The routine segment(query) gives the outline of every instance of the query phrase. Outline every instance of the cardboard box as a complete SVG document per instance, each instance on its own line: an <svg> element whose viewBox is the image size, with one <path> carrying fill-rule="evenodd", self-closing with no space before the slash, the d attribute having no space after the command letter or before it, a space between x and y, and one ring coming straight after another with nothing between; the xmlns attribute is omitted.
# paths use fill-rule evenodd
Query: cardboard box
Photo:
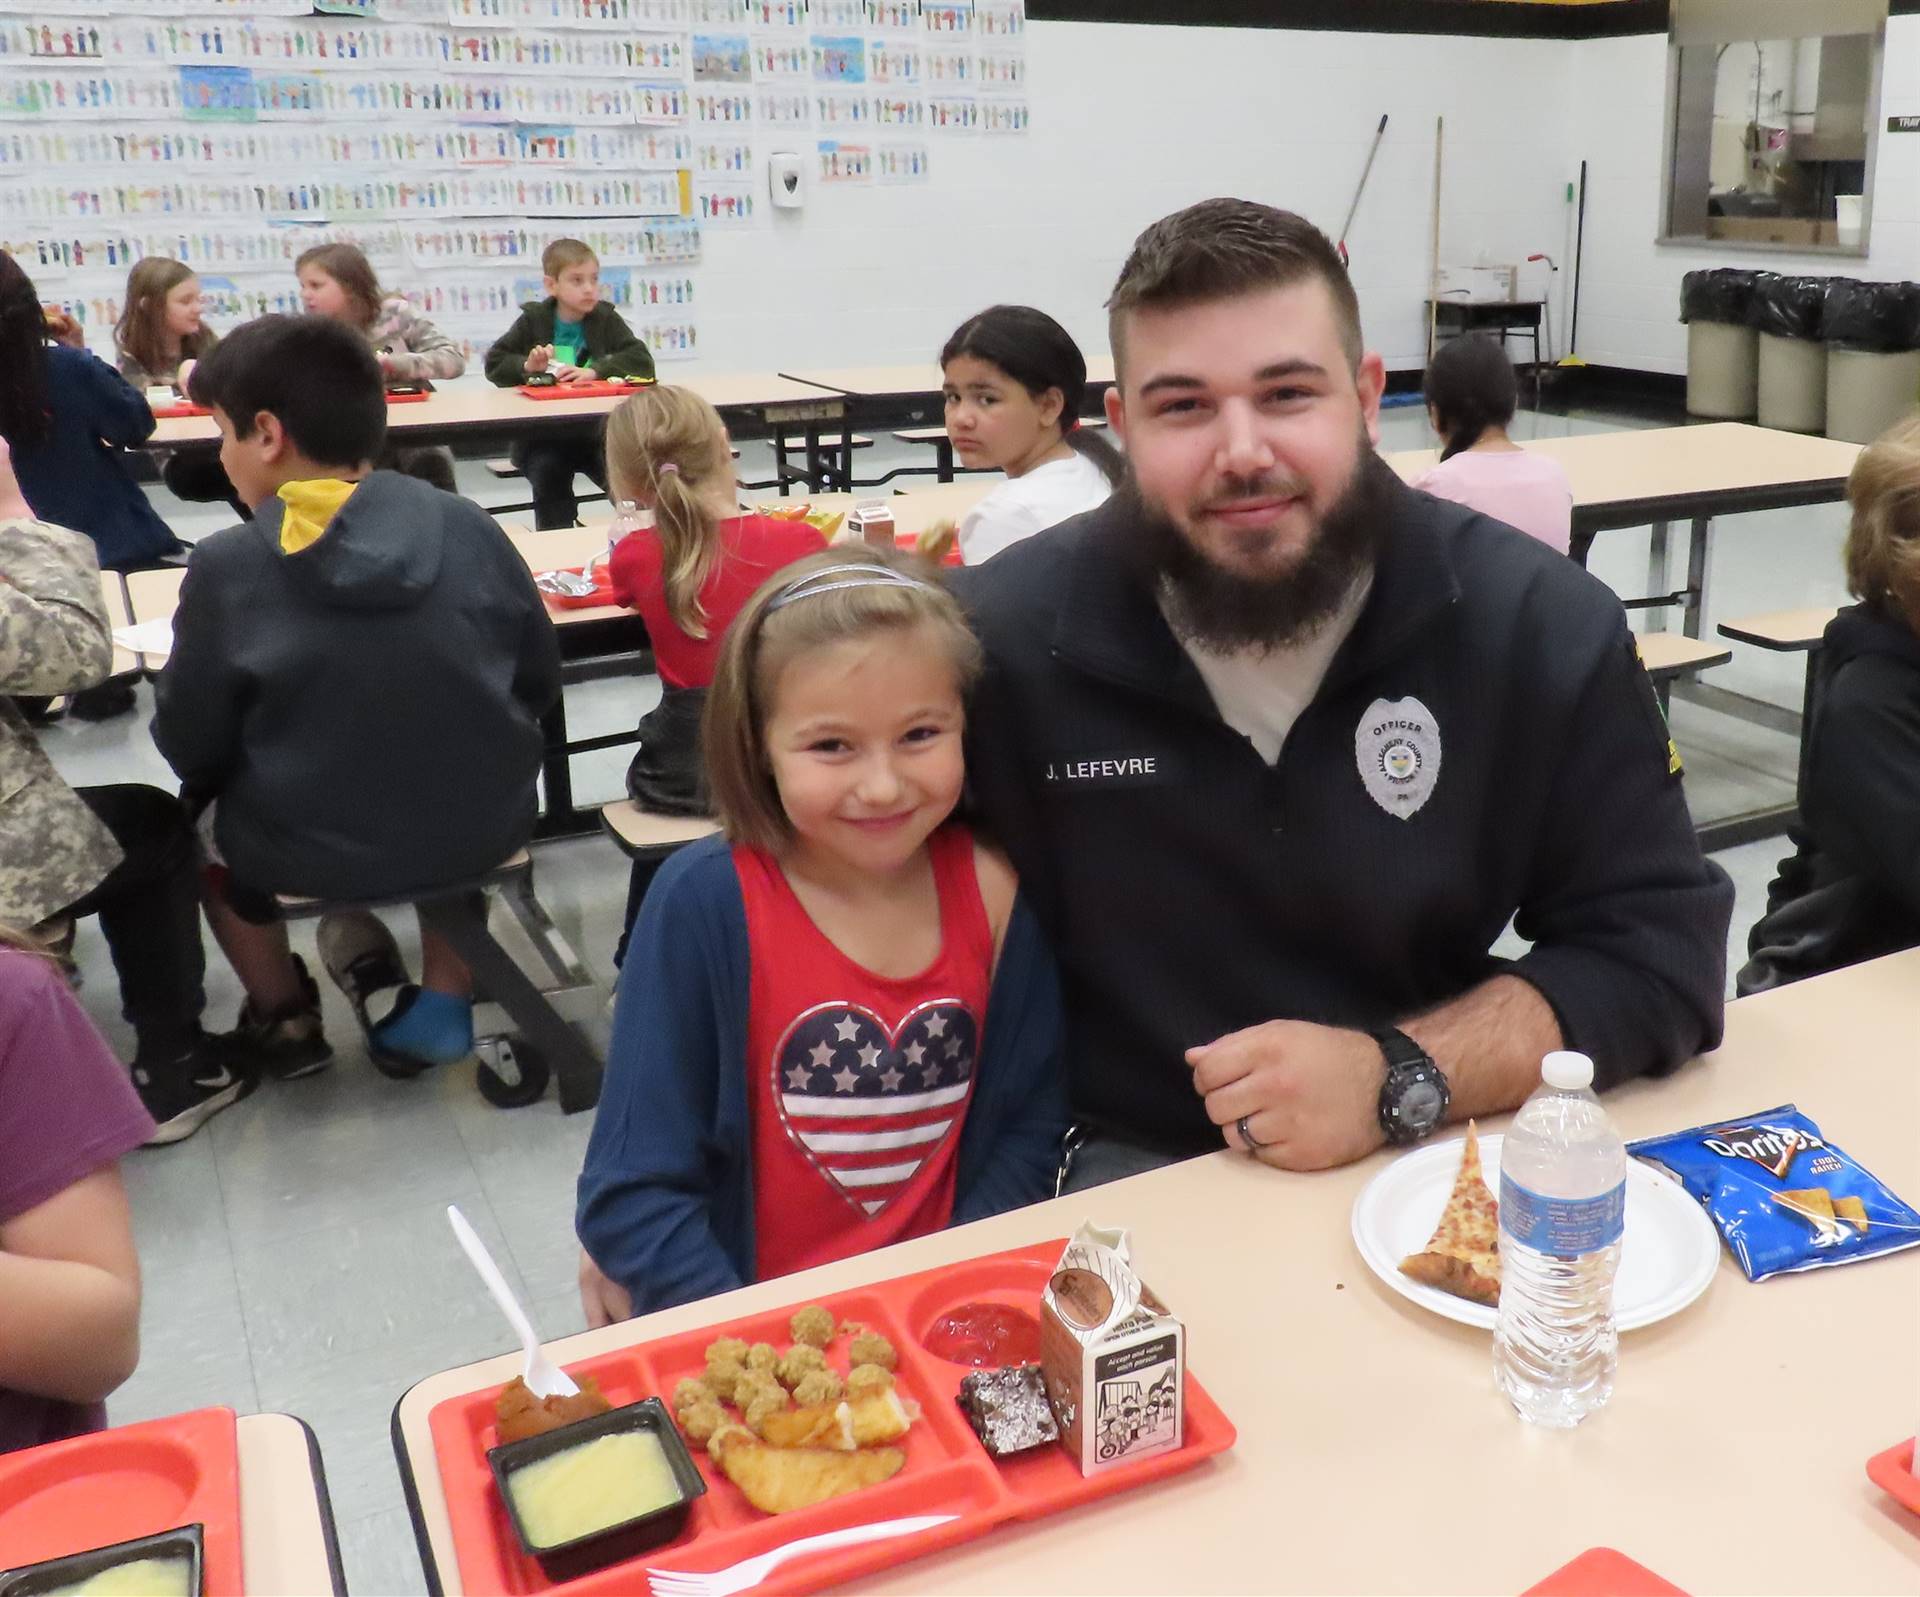
<svg viewBox="0 0 1920 1597"><path fill-rule="evenodd" d="M1511 303L1516 299L1519 270L1517 266L1441 266L1436 274L1434 298L1467 302L1494 302Z"/></svg>
<svg viewBox="0 0 1920 1597"><path fill-rule="evenodd" d="M1801 218L1730 217L1709 217L1706 234L1710 238L1750 242L1761 242L1808 247L1836 245L1840 242L1836 222Z"/></svg>
<svg viewBox="0 0 1920 1597"><path fill-rule="evenodd" d="M1042 1370L1065 1448L1088 1477L1127 1461L1178 1450L1184 1438L1184 1327L1134 1274L1126 1232L1083 1226L1063 1253L1042 1298Z"/></svg>

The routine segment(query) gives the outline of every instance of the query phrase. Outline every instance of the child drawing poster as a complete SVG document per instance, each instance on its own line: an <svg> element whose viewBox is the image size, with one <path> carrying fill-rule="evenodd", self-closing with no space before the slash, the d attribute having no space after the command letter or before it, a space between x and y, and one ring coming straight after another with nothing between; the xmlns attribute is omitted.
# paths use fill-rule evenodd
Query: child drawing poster
<svg viewBox="0 0 1920 1597"><path fill-rule="evenodd" d="M849 128L863 129L871 125L873 114L872 102L864 93L843 91L822 91L815 95L815 124L822 129Z"/></svg>
<svg viewBox="0 0 1920 1597"><path fill-rule="evenodd" d="M733 91L696 90L692 97L695 125L745 126L751 122L754 101L752 94L744 90Z"/></svg>
<svg viewBox="0 0 1920 1597"><path fill-rule="evenodd" d="M719 183L702 186L696 194L696 217L703 227L739 228L752 226L755 219L756 198L755 185L748 183Z"/></svg>
<svg viewBox="0 0 1920 1597"><path fill-rule="evenodd" d="M874 171L876 183L891 185L927 182L930 164L928 148L924 143L885 143L877 147L874 156Z"/></svg>
<svg viewBox="0 0 1920 1597"><path fill-rule="evenodd" d="M744 179L752 173L754 164L754 146L748 140L699 140L694 144L692 170L701 181L723 178Z"/></svg>
<svg viewBox="0 0 1920 1597"><path fill-rule="evenodd" d="M445 21L455 27L479 27L512 28L521 22L517 0L445 0Z"/></svg>
<svg viewBox="0 0 1920 1597"><path fill-rule="evenodd" d="M1026 18L1024 0L978 0L976 7L975 32L985 40L998 41L1018 41L1024 34Z"/></svg>
<svg viewBox="0 0 1920 1597"><path fill-rule="evenodd" d="M923 11L924 26L929 33L946 37L965 36L973 30L974 10L971 0L928 0Z"/></svg>
<svg viewBox="0 0 1920 1597"><path fill-rule="evenodd" d="M816 82L840 84L859 84L867 81L865 39L857 36L827 36L815 34L811 42L813 76Z"/></svg>
<svg viewBox="0 0 1920 1597"><path fill-rule="evenodd" d="M865 28L869 20L867 0L810 0L807 14L814 28L824 30Z"/></svg>
<svg viewBox="0 0 1920 1597"><path fill-rule="evenodd" d="M375 16L379 8L379 0L312 0L312 7L316 12L369 19Z"/></svg>
<svg viewBox="0 0 1920 1597"><path fill-rule="evenodd" d="M930 130L945 134L972 134L980 131L981 121L980 101L971 96L940 95L929 97L926 102L926 125Z"/></svg>
<svg viewBox="0 0 1920 1597"><path fill-rule="evenodd" d="M969 87L976 81L979 59L969 45L950 44L929 44L921 53L922 80L931 87L958 89Z"/></svg>
<svg viewBox="0 0 1920 1597"><path fill-rule="evenodd" d="M755 39L752 54L753 73L757 81L805 80L811 76L811 49L804 39L771 35Z"/></svg>
<svg viewBox="0 0 1920 1597"><path fill-rule="evenodd" d="M692 360L698 354L696 325L690 321L681 319L649 319L631 324L658 361Z"/></svg>
<svg viewBox="0 0 1920 1597"><path fill-rule="evenodd" d="M867 52L868 77L873 84L915 84L921 80L921 47L918 37L904 39L877 38L870 41Z"/></svg>
<svg viewBox="0 0 1920 1597"><path fill-rule="evenodd" d="M692 38L693 79L697 82L745 83L752 81L752 54L748 37L744 35L695 34Z"/></svg>
<svg viewBox="0 0 1920 1597"><path fill-rule="evenodd" d="M920 0L868 0L868 21L875 30L890 32L918 32L922 21Z"/></svg>
<svg viewBox="0 0 1920 1597"><path fill-rule="evenodd" d="M805 28L810 20L806 0L749 0L747 21L757 30L800 30Z"/></svg>
<svg viewBox="0 0 1920 1597"><path fill-rule="evenodd" d="M752 0L692 0L689 20L695 27L712 26L730 28L746 26L751 21Z"/></svg>
<svg viewBox="0 0 1920 1597"><path fill-rule="evenodd" d="M762 89L757 100L758 121L764 126L771 128L808 126L811 122L813 113L813 96L807 90L778 90Z"/></svg>
<svg viewBox="0 0 1920 1597"><path fill-rule="evenodd" d="M0 18L0 65L51 60L100 59L106 53L112 37L103 34L97 24L65 22L58 25L19 18Z"/></svg>
<svg viewBox="0 0 1920 1597"><path fill-rule="evenodd" d="M823 184L846 185L864 185L872 182L873 175L873 152L869 145L822 140L817 145L817 177Z"/></svg>
<svg viewBox="0 0 1920 1597"><path fill-rule="evenodd" d="M179 69L179 93L183 116L189 121L254 121L260 104L256 94L254 75L249 68L224 66L184 67Z"/></svg>
<svg viewBox="0 0 1920 1597"><path fill-rule="evenodd" d="M916 93L882 92L874 95L871 102L872 121L876 128L889 131L918 130L925 126L925 103Z"/></svg>
<svg viewBox="0 0 1920 1597"><path fill-rule="evenodd" d="M1027 86L1026 57L1021 53L1005 51L990 51L980 54L978 65L977 82L982 90L996 93L1022 91Z"/></svg>
<svg viewBox="0 0 1920 1597"><path fill-rule="evenodd" d="M1011 99L989 98L979 102L981 132L990 135L1020 135L1028 132L1030 116L1029 107L1026 99Z"/></svg>

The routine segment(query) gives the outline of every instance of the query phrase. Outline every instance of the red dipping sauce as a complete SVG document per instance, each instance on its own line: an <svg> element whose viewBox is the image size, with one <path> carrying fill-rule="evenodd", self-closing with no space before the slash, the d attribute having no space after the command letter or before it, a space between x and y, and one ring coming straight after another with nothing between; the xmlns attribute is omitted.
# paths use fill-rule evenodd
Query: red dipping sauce
<svg viewBox="0 0 1920 1597"><path fill-rule="evenodd" d="M1038 1363L1041 1351L1041 1326L1032 1313L1000 1303L976 1302L962 1305L936 1318L923 1339L925 1350L948 1362L979 1368Z"/></svg>

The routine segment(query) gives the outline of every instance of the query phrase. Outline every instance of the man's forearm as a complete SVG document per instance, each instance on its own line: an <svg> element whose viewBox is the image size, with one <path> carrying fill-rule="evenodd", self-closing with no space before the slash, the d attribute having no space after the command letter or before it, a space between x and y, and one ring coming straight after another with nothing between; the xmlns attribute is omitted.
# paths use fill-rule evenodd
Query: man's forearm
<svg viewBox="0 0 1920 1597"><path fill-rule="evenodd" d="M1559 1025L1552 1009L1534 986L1519 978L1501 974L1425 1014L1402 1023L1400 1029L1419 1043L1445 1072L1451 1089L1450 1119L1457 1120L1505 1112L1517 1106L1539 1082L1541 1057L1563 1046Z"/></svg>

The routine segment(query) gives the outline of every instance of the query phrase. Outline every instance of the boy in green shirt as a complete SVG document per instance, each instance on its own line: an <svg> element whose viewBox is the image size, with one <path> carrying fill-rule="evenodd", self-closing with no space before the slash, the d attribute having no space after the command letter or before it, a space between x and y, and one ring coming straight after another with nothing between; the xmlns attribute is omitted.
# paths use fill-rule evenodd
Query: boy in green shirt
<svg viewBox="0 0 1920 1597"><path fill-rule="evenodd" d="M654 377L653 356L611 304L600 302L598 258L585 242L565 237L550 243L543 252L542 267L546 300L526 303L514 325L491 346L485 358L485 375L498 386L518 386L537 373L549 372L563 385L613 377ZM572 481L582 471L605 490L606 479L602 446L597 428L592 435L516 443L510 453L514 464L527 476L533 495L537 529L573 526L578 512Z"/></svg>

